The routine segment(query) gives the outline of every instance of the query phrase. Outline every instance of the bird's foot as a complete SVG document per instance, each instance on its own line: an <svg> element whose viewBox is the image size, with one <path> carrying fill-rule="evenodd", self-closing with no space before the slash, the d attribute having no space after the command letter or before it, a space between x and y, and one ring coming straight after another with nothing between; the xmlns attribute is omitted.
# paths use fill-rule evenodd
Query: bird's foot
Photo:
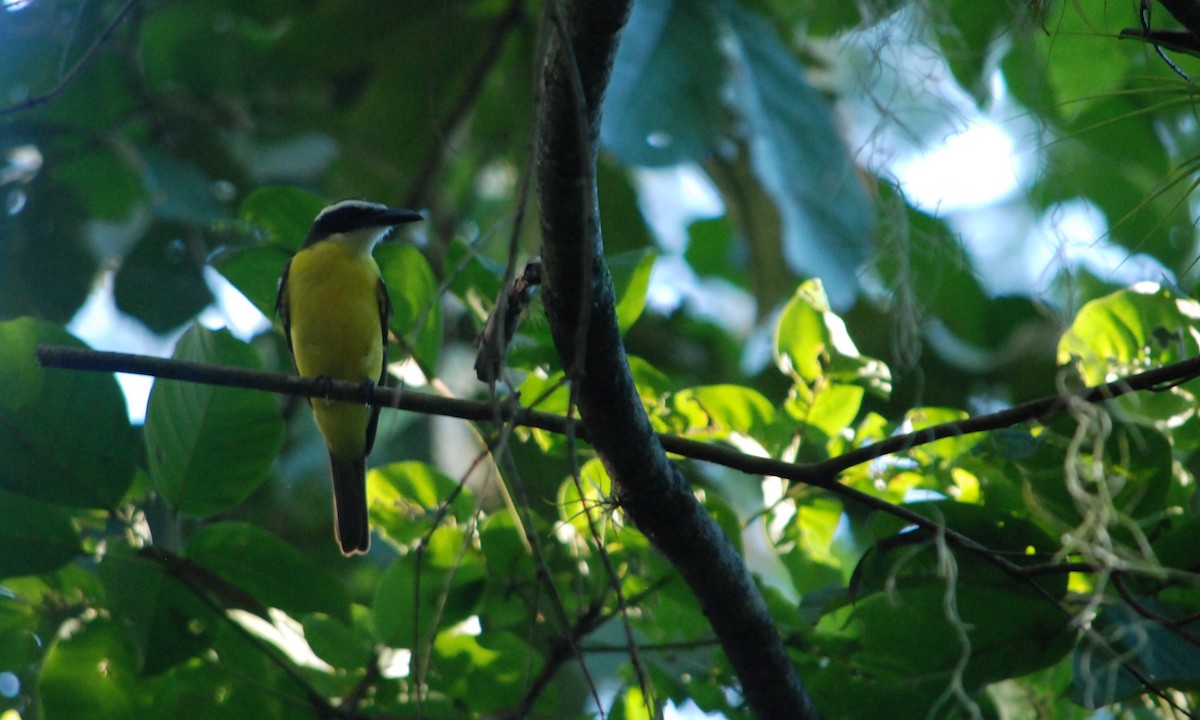
<svg viewBox="0 0 1200 720"><path fill-rule="evenodd" d="M378 399L376 395L377 384L375 380L371 379L366 379L359 387L359 391L366 397L365 404L374 405L378 405Z"/></svg>
<svg viewBox="0 0 1200 720"><path fill-rule="evenodd" d="M331 396L333 388L333 378L327 375L321 375L313 378L314 386L320 388L322 398L327 404L332 402Z"/></svg>

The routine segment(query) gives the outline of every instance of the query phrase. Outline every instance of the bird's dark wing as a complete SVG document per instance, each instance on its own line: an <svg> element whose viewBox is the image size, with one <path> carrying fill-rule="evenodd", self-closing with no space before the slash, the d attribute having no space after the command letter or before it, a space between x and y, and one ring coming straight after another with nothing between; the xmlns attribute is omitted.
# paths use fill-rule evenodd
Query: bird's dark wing
<svg viewBox="0 0 1200 720"><path fill-rule="evenodd" d="M378 386L386 386L387 382L388 348L388 321L392 313L392 308L389 295L386 286L380 277L377 288L377 297L382 339L382 362L378 382ZM375 406L372 411L366 434L365 453L370 453L373 446L376 435L380 410L380 406Z"/></svg>
<svg viewBox="0 0 1200 720"><path fill-rule="evenodd" d="M290 269L291 259L285 265L281 277L275 307L276 314L280 317L290 353L292 354L294 361L294 349L292 345L292 338L290 332L290 311L287 290L288 277Z"/></svg>

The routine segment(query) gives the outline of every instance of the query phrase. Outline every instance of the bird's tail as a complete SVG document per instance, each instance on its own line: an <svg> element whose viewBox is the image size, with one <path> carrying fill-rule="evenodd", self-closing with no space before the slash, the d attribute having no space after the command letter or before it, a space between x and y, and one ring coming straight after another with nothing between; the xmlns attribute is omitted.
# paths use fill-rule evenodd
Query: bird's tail
<svg viewBox="0 0 1200 720"><path fill-rule="evenodd" d="M365 475L366 471L366 461L365 456L346 459L336 457L331 452L330 457L334 495L334 515L336 535L344 555L368 552L370 541Z"/></svg>

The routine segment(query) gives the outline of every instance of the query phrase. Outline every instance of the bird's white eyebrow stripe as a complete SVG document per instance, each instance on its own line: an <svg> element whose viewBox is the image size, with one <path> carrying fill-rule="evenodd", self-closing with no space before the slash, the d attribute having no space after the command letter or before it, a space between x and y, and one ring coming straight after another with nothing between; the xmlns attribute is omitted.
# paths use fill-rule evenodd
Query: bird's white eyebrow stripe
<svg viewBox="0 0 1200 720"><path fill-rule="evenodd" d="M347 233L370 228L389 228L397 225L422 219L421 215L413 211L394 209L382 204L358 200L345 200L329 206L320 212L314 221L305 244L307 245L338 233Z"/></svg>

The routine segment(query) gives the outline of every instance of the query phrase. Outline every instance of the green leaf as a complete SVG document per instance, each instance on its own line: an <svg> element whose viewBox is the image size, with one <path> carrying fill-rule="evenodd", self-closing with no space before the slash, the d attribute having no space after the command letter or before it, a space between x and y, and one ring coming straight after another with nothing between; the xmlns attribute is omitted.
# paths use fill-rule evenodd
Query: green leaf
<svg viewBox="0 0 1200 720"><path fill-rule="evenodd" d="M1093 385L1109 382L1118 376L1194 357L1200 350L1197 339L1200 335L1200 303L1190 299L1177 297L1169 289L1155 285L1141 284L1131 289L1119 291L1085 304L1059 342L1058 359L1060 364L1073 363L1087 385Z"/></svg>
<svg viewBox="0 0 1200 720"><path fill-rule="evenodd" d="M517 524L513 513L505 512L498 512L487 517L480 530L480 546L491 575L496 576L513 577L535 571L532 552Z"/></svg>
<svg viewBox="0 0 1200 720"><path fill-rule="evenodd" d="M861 387L836 383L829 383L821 386L814 396L802 418L808 427L818 430L826 438L832 440L839 437L844 429L848 428L857 416L863 400L864 391Z"/></svg>
<svg viewBox="0 0 1200 720"><path fill-rule="evenodd" d="M40 662L45 652L44 642L39 635L39 616L35 607L23 598L16 596L11 586L6 583L6 595L0 595L0 667L13 668L21 668Z"/></svg>
<svg viewBox="0 0 1200 720"><path fill-rule="evenodd" d="M34 350L38 344L64 345L77 348L86 346L57 326L27 318L0 324L0 458L0 489L39 500L69 507L114 509L132 483L138 454L124 399L112 374L67 370L45 370L39 367Z"/></svg>
<svg viewBox="0 0 1200 720"><path fill-rule="evenodd" d="M39 176L38 189L21 210L15 213L0 213L0 312L0 321L27 315L65 323L73 316L89 295L99 268L97 261L85 243L84 225L88 215L80 193L68 185L56 182L52 173L43 180Z"/></svg>
<svg viewBox="0 0 1200 720"><path fill-rule="evenodd" d="M613 508L611 504L612 488L611 479L603 466L598 459L590 459L580 469L579 485L570 476L560 484L557 505L562 522L571 524L582 537L591 538L593 526L603 534Z"/></svg>
<svg viewBox="0 0 1200 720"><path fill-rule="evenodd" d="M261 312L268 318L276 318L276 301L283 269L291 258L291 253L280 246L274 244L242 249L220 255L213 260L214 267Z"/></svg>
<svg viewBox="0 0 1200 720"><path fill-rule="evenodd" d="M1029 197L1038 199L1044 208L1054 212L1058 204L1082 197L1094 204L1109 222L1107 238L1134 252L1148 254L1182 275L1187 267L1173 239L1180 233L1190 232L1191 218L1186 209L1187 182L1180 187L1169 186L1185 177L1172 167L1172 160L1164 147L1159 124L1148 105L1155 102L1178 102L1182 101L1134 89L1096 99L1062 132L1067 136L1048 149L1044 174L1030 191Z"/></svg>
<svg viewBox="0 0 1200 720"><path fill-rule="evenodd" d="M742 386L727 384L695 387L683 390L673 395L672 404L676 411L691 419L687 431L691 434L716 439L726 438L732 433L741 433L765 442L767 430L775 420L775 408L772 402L755 390Z"/></svg>
<svg viewBox="0 0 1200 720"><path fill-rule="evenodd" d="M210 646L214 633L223 620L194 592L170 574L163 565L147 556L136 555L126 547L116 545L105 554L98 571L108 596L109 608L129 639L136 654L135 666L138 672L147 675L159 674L198 654Z"/></svg>
<svg viewBox="0 0 1200 720"><path fill-rule="evenodd" d="M854 605L826 616L822 624L853 641L853 651L847 661L873 686L875 708L891 699L902 704L903 679L922 678L943 689L958 681L969 694L991 682L1026 674L1053 664L1069 652L1072 641L1069 618L1049 598L1061 598L1066 594L1067 573L1038 576L1036 588L1016 582L988 559L945 543L936 534L921 530L905 530L903 520L881 514L873 522L873 532L883 539L863 560L856 572ZM1021 566L1049 562L1058 544L1030 521L980 506L941 501L911 504L906 507L967 536Z"/></svg>
<svg viewBox="0 0 1200 720"><path fill-rule="evenodd" d="M818 281L811 281L801 285L781 313L776 327L775 340L775 357L777 366L786 374L795 376L807 383L814 383L822 374L822 357L832 352L832 335L824 320L830 312L822 284Z"/></svg>
<svg viewBox="0 0 1200 720"><path fill-rule="evenodd" d="M340 581L325 568L266 531L249 524L237 522L222 522L203 527L190 538L187 545L187 558L256 598L264 605L282 610L293 616L311 612L321 612L340 620L349 622L347 594Z"/></svg>
<svg viewBox="0 0 1200 720"><path fill-rule="evenodd" d="M608 716L612 720L650 720L661 716L661 709L646 698L640 687L627 687L622 695L615 699Z"/></svg>
<svg viewBox="0 0 1200 720"><path fill-rule="evenodd" d="M962 657L967 657L962 683L969 693L988 683L1033 672L1059 661L1070 649L1069 618L1050 602L1004 587L983 587L964 582L948 589L942 580L892 593L879 593L856 603L851 630L858 630L861 647L854 661L871 669L872 673L891 678L936 676L945 688ZM962 644L960 632L969 632L969 648ZM952 601L958 617L949 616L946 607Z"/></svg>
<svg viewBox="0 0 1200 720"><path fill-rule="evenodd" d="M600 204L600 218L605 250L610 257L623 254L630 251L654 247L656 241L643 213L637 189L633 183L633 174L629 168L617 164L616 159L601 153L596 166L598 195L605 199Z"/></svg>
<svg viewBox="0 0 1200 720"><path fill-rule="evenodd" d="M82 552L81 540L67 513L59 507L0 490L0 578L49 572L69 562Z"/></svg>
<svg viewBox="0 0 1200 720"><path fill-rule="evenodd" d="M39 703L43 719L52 720L86 717L101 720L120 720L140 716L146 693L139 687L137 656L114 620L99 615L85 623L73 633L60 635L50 647L42 666L37 686Z"/></svg>
<svg viewBox="0 0 1200 720"><path fill-rule="evenodd" d="M195 161L183 154L168 153L160 147L148 146L141 149L140 159L145 165L145 182L151 191L154 201L153 208L157 219L172 221L187 225L205 227L215 222L229 220L229 213L226 207L218 201L217 196L213 191L213 180Z"/></svg>
<svg viewBox="0 0 1200 720"><path fill-rule="evenodd" d="M1040 589L1013 582L1001 568L984 558L956 547L939 548L939 541L924 529L909 529L906 521L891 515L877 514L871 518L870 533L878 541L875 549L864 559L860 586L865 592L884 591L892 586L919 585L930 581L942 584L944 552L953 553L958 581L985 587L1008 588L1008 592L1019 593L1037 599L1044 599L1046 593L1055 598L1064 596L1068 587L1066 573L1048 574L1035 580ZM941 500L905 504L906 508L972 539L1019 566L1050 563L1059 546L1047 533L1031 521L987 506ZM868 563L882 561L873 568Z"/></svg>
<svg viewBox="0 0 1200 720"><path fill-rule="evenodd" d="M733 224L727 214L719 217L696 220L688 225L688 243L684 258L694 271L701 275L710 275L724 279L740 287L748 287L749 281L743 262L738 262L737 255L741 249L735 242Z"/></svg>
<svg viewBox="0 0 1200 720"><path fill-rule="evenodd" d="M849 306L857 292L857 270L868 254L874 232L874 215L869 198L837 128L829 103L808 83L804 68L767 20L737 3L720 4L733 67L731 84L735 101L733 108L744 122L755 173L774 198L784 225L784 257L794 272L823 279L836 306Z"/></svg>
<svg viewBox="0 0 1200 720"><path fill-rule="evenodd" d="M302 621L305 639L313 651L324 661L337 668L354 669L366 667L372 660L375 650L375 641L368 628L370 618L366 609L356 605L351 608L354 620L352 626L325 615L308 615Z"/></svg>
<svg viewBox="0 0 1200 720"><path fill-rule="evenodd" d="M783 308L775 328L774 349L776 365L786 375L801 383L812 385L824 376L845 384L856 385L886 398L891 392L891 378L889 369L883 363L859 353L841 318L831 311L821 280L811 280L800 285L791 299Z"/></svg>
<svg viewBox="0 0 1200 720"><path fill-rule="evenodd" d="M444 691L450 696L464 699L473 713L497 713L518 704L527 690L529 678L537 675L543 663L526 640L507 632L493 632L476 636L447 634L438 638L434 645L434 658L439 670L437 676Z"/></svg>
<svg viewBox="0 0 1200 720"><path fill-rule="evenodd" d="M1009 296L991 297L983 288L973 261L957 234L945 221L913 208L893 186L880 182L879 221L897 229L892 234L895 247L877 254L873 262L886 284L901 297L911 297L917 306L918 320L927 315L936 316L954 336L971 344L974 349L999 351L1018 330L1032 326L1039 320L1038 310L1029 299Z"/></svg>
<svg viewBox="0 0 1200 720"><path fill-rule="evenodd" d="M602 143L628 163L649 166L663 166L701 159L709 150L724 126L724 109L721 96L725 65L721 56L714 16L708 4L694 0L648 0L636 3L621 38L606 99L601 128Z"/></svg>
<svg viewBox="0 0 1200 720"><path fill-rule="evenodd" d="M1101 439L1086 435L1083 447L1076 447L1072 437L1080 430L1075 418L1064 418L1039 434L1034 451L1029 457L1013 461L1024 483L1022 495L1029 508L1044 517L1053 517L1071 527L1094 523L1094 512L1118 513L1119 517L1146 520L1159 518L1164 510L1169 491L1175 481L1171 443L1167 436L1154 428L1117 423ZM1113 538L1132 543L1138 542L1128 528L1118 525L1107 530ZM1103 462L1103 489L1097 487L1094 471L1098 462ZM1103 449L1100 458L1092 455L1097 440L1103 442ZM1069 467L1074 469L1074 481L1068 483L1065 471Z"/></svg>
<svg viewBox="0 0 1200 720"><path fill-rule="evenodd" d="M615 255L608 258L607 262L612 276L617 299L616 312L620 331L623 335L636 321L644 309L651 272L657 256L651 247Z"/></svg>
<svg viewBox="0 0 1200 720"><path fill-rule="evenodd" d="M404 545L428 533L445 502L452 501L448 516L465 522L475 510L475 503L471 491L423 461L405 461L370 469L367 480L371 524L381 530L394 542Z"/></svg>
<svg viewBox="0 0 1200 720"><path fill-rule="evenodd" d="M89 212L94 217L116 222L126 220L132 212L136 203L145 201L146 192L137 174L130 165L129 159L110 150L90 153L73 158L57 168L55 175L78 191L87 204ZM97 182L96 178L104 178L104 182Z"/></svg>
<svg viewBox="0 0 1200 720"><path fill-rule="evenodd" d="M413 246L398 242L381 243L375 250L375 257L379 265L392 302L393 313L388 325L423 368L430 372L437 367L442 338L442 319L437 279L425 257Z"/></svg>
<svg viewBox="0 0 1200 720"><path fill-rule="evenodd" d="M938 464L952 464L959 455L969 452L982 438L979 434L965 435L960 434L913 448L910 453L922 466ZM967 420L968 414L964 411L947 408L938 408L924 407L911 410L905 415L905 421L914 432L945 423Z"/></svg>
<svg viewBox="0 0 1200 720"><path fill-rule="evenodd" d="M1170 530L1155 540L1152 546L1154 556L1162 566L1190 572L1200 571L1200 554L1196 554L1196 548L1200 546L1200 517L1189 517L1178 522Z"/></svg>
<svg viewBox="0 0 1200 720"><path fill-rule="evenodd" d="M250 194L242 203L238 212L239 219L259 229L265 234L268 245L293 252L299 250L315 218L327 204L320 196L293 186L273 185L259 188Z"/></svg>
<svg viewBox="0 0 1200 720"><path fill-rule="evenodd" d="M943 20L932 23L939 44L951 70L960 86L972 96L980 107L984 107L991 99L990 85L991 75L988 63L995 41L1018 24L1029 20L1014 13L1014 6L1007 3L988 3L982 5L971 0L949 0L945 5Z"/></svg>
<svg viewBox="0 0 1200 720"><path fill-rule="evenodd" d="M1156 619L1190 616L1151 597L1138 597L1136 610L1128 605L1106 604L1100 607L1093 624L1096 636L1105 640L1105 644L1081 643L1073 658L1075 676L1069 695L1073 701L1085 707L1100 707L1125 700L1147 691L1142 678L1153 678L1156 687L1179 687L1194 688L1200 680L1200 650L1190 638Z"/></svg>
<svg viewBox="0 0 1200 720"><path fill-rule="evenodd" d="M283 425L275 399L267 393L178 381L158 380L152 389L147 410L145 439L152 480L168 503L178 512L196 516L213 515L239 504L265 480L283 441ZM181 338L172 357L183 360L258 369L261 364L253 348L235 339L227 330L212 332L196 325Z"/></svg>
<svg viewBox="0 0 1200 720"><path fill-rule="evenodd" d="M255 229L264 241L256 245L220 254L213 259L214 266L268 318L275 317L275 304L282 272L291 257L301 246L314 220L326 204L320 197L308 191L289 186L275 185L260 188L251 193L242 203L238 212L238 219Z"/></svg>
<svg viewBox="0 0 1200 720"><path fill-rule="evenodd" d="M375 628L379 641L391 647L412 649L416 646L424 647L436 633L468 618L477 608L486 573L481 554L469 547L462 529L442 525L434 532L425 553L412 552L400 558L384 573L373 603Z"/></svg>
<svg viewBox="0 0 1200 720"><path fill-rule="evenodd" d="M157 334L164 334L182 325L213 301L213 297L203 276L203 258L198 247L203 245L203 239L193 227L176 222L159 222L151 226L131 252L125 257L114 279L114 298L119 309L139 319Z"/></svg>

